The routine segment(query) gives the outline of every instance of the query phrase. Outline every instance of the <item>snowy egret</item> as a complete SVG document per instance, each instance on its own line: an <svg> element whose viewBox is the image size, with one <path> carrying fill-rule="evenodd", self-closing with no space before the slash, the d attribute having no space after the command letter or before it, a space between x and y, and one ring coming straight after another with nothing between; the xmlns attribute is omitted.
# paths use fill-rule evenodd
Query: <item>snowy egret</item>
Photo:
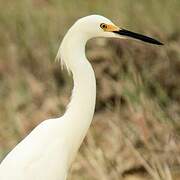
<svg viewBox="0 0 180 180"><path fill-rule="evenodd" d="M162 45L162 43L149 37L142 35L120 28L115 25L108 19L99 15L90 15L76 21L74 25L69 29L62 42L57 55L57 59L61 59L62 65L66 67L72 74L74 82L74 86L71 100L64 115L58 118L50 119L44 121L40 124L25 138L7 155L0 165L0 180L65 180L67 175L68 170L82 142L91 123L94 112L96 95L96 82L93 70L85 55L85 46L87 41L92 38L99 37L129 38L133 38L157 45Z"/></svg>

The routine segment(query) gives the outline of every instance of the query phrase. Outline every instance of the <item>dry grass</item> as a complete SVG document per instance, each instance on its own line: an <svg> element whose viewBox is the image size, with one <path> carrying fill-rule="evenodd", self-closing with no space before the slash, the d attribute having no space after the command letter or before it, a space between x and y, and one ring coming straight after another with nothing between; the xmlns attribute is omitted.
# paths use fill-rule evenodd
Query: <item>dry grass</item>
<svg viewBox="0 0 180 180"><path fill-rule="evenodd" d="M20 0L18 2L8 0L0 2L0 121L0 154L1 160L8 151L41 121L50 117L55 117L63 113L71 92L72 83L66 72L62 72L58 64L53 62L59 45L58 39L62 39L63 35L70 25L79 17L95 13L106 15L117 23L129 29L154 36L162 40L166 45L160 48L128 40L121 41L109 39L109 40L100 39L89 41L87 48L87 54L95 70L97 79L97 100L96 111L92 125L76 159L72 167L69 179L104 180L136 180L161 180L176 180L180 177L178 173L180 160L180 107L180 54L179 50L180 38L180 16L179 12L180 2L176 0L164 0L136 1L126 0L119 2L119 0L106 1L106 5L103 0L89 1L35 0L28 1Z"/></svg>

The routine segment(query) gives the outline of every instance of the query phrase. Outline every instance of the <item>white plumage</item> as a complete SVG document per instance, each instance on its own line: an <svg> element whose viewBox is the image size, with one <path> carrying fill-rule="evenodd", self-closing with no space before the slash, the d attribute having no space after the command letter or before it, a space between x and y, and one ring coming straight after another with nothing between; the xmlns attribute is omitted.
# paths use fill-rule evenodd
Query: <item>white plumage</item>
<svg viewBox="0 0 180 180"><path fill-rule="evenodd" d="M0 180L66 180L68 170L82 142L91 123L94 112L96 95L96 83L93 69L92 68L85 55L85 45L88 40L95 37L117 37L119 38L131 35L121 34L124 30L119 28L106 18L98 15L92 15L80 19L69 29L62 42L56 59L61 59L63 67L65 65L69 72L71 72L74 80L74 86L71 100L65 113L62 117L53 119L46 120L40 124L9 153L0 165ZM142 36L141 38L135 37L135 38L152 43L157 44L160 43L155 40L151 42L153 39L149 37L149 41L142 38L146 36Z"/></svg>

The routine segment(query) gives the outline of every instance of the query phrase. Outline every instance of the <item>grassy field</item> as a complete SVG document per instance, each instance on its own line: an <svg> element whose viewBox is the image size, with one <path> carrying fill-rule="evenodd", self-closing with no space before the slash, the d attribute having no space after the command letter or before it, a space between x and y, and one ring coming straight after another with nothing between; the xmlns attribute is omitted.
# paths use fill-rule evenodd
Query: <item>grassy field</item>
<svg viewBox="0 0 180 180"><path fill-rule="evenodd" d="M69 180L137 180L176 180L180 179L179 173L180 169L180 45L180 0L151 0L147 1L141 0L109 0L105 1L101 0L92 1L88 0L67 1L63 0L20 0L16 1L8 0L0 0L0 7L0 160L4 157L10 150L38 124L45 119L61 115L69 101L72 85L71 79L65 71L61 71L59 64L54 62L57 51L62 38L68 29L77 18L91 14L101 14L113 20L116 24L128 29L155 37L166 44L162 47L158 47L128 40L101 39L91 40L87 46L87 55L91 62L95 71L97 79L97 99L95 116L91 127L76 159L71 169Z"/></svg>

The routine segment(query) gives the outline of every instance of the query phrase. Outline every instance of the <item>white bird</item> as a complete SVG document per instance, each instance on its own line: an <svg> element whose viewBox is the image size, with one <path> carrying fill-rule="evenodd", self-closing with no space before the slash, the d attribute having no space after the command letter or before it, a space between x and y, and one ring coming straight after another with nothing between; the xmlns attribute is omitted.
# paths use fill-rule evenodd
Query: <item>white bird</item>
<svg viewBox="0 0 180 180"><path fill-rule="evenodd" d="M85 54L85 46L87 41L92 38L99 37L105 37L126 38L130 37L154 44L159 45L163 44L152 38L135 33L129 31L118 27L108 19L99 15L89 15L91 16L84 17L76 21L74 25L69 29L62 42L57 55L57 59L61 59L63 66L65 65L68 71L72 73L74 84L74 86L71 100L64 115L58 118L50 119L43 121L7 155L0 165L0 180L65 180L67 176L68 170L82 142L91 123L94 114L96 94L96 82L94 72Z"/></svg>

